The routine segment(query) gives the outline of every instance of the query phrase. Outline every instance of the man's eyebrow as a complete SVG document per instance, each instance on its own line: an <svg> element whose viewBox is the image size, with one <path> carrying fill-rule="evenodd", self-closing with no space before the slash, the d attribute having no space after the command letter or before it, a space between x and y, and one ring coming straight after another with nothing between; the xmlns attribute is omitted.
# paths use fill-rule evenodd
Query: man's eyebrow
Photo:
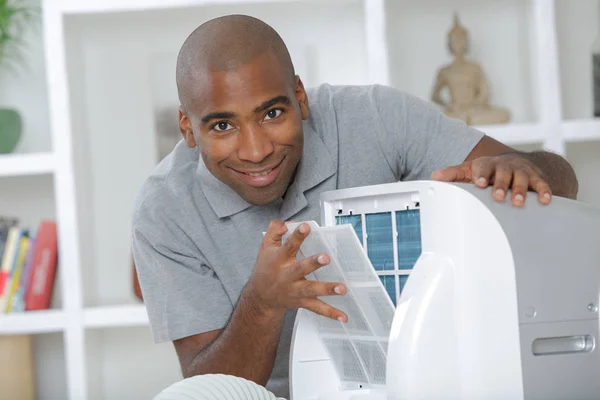
<svg viewBox="0 0 600 400"><path fill-rule="evenodd" d="M237 115L236 114L232 112L214 112L206 115L201 118L202 124L206 124L210 121L216 119L229 119L233 118Z"/></svg>
<svg viewBox="0 0 600 400"><path fill-rule="evenodd" d="M262 104L255 108L255 113L259 113L265 111L274 105L279 104L283 104L288 105L292 103L289 97L284 95L280 95L273 98L262 103ZM217 119L229 119L233 118L237 116L234 112L213 112L208 114L207 114L201 118L202 123L206 124L212 120Z"/></svg>
<svg viewBox="0 0 600 400"><path fill-rule="evenodd" d="M284 95L280 95L282 96L277 96L271 99L266 101L259 106L254 109L255 113L259 113L265 111L274 105L279 104L283 104L287 105L291 104L291 101L289 97Z"/></svg>

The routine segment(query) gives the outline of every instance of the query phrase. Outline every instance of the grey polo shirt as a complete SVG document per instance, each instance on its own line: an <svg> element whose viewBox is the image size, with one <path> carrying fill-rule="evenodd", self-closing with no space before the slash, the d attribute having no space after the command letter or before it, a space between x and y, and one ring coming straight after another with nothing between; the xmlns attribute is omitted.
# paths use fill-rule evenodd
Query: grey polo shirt
<svg viewBox="0 0 600 400"><path fill-rule="evenodd" d="M133 214L133 252L155 342L169 341L204 332L224 328L242 290L253 269L263 232L272 219L319 220L319 196L322 191L407 180L429 179L434 170L461 163L484 135L480 132L468 127L461 121L448 119L434 106L417 98L385 86L335 86L324 85L308 90L310 117L304 123L304 150L296 177L285 198L267 206L252 206L210 173L204 165L197 149L189 149L182 141L157 167L143 184ZM272 377L267 387L279 396L288 398L288 357L294 312L287 313Z"/></svg>

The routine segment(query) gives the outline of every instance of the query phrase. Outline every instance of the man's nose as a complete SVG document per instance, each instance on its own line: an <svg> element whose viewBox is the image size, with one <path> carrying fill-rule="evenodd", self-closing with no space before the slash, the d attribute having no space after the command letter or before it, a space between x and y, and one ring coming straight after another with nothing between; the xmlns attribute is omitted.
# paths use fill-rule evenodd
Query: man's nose
<svg viewBox="0 0 600 400"><path fill-rule="evenodd" d="M238 157L243 160L255 163L260 163L271 154L273 153L274 149L273 143L267 134L256 128L246 128L240 132L238 144Z"/></svg>

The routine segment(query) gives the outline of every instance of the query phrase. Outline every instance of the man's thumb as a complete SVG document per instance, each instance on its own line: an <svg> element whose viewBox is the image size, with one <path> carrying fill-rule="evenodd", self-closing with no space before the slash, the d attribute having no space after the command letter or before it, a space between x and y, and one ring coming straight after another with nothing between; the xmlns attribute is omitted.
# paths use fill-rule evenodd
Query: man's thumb
<svg viewBox="0 0 600 400"><path fill-rule="evenodd" d="M469 166L463 163L459 165L446 168L442 170L437 170L432 173L432 179L434 180L448 182L462 182L470 180L470 173Z"/></svg>
<svg viewBox="0 0 600 400"><path fill-rule="evenodd" d="M264 234L262 243L264 248L265 247L281 246L282 242L282 236L286 233L288 229L284 221L278 220L272 220L267 230Z"/></svg>

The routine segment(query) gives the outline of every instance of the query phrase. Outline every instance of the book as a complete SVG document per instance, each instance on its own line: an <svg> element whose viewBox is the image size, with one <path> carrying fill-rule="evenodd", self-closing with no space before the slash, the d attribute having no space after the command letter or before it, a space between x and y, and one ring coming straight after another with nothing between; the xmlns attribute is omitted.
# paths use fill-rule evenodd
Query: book
<svg viewBox="0 0 600 400"><path fill-rule="evenodd" d="M18 220L12 219L9 223L2 223L7 220L0 217L0 239L2 246L2 254L0 254L0 313L23 312L21 311L46 309L50 307L57 267L58 253L57 227L55 221L42 219L35 234L26 227L19 225Z"/></svg>
<svg viewBox="0 0 600 400"><path fill-rule="evenodd" d="M21 280L21 275L23 270L25 259L29 250L30 244L30 240L29 236L23 236L20 243L18 252L18 256L16 258L11 277L7 283L7 287L8 291L6 295L6 299L4 308L4 312L11 312L15 299L15 295L19 287Z"/></svg>
<svg viewBox="0 0 600 400"><path fill-rule="evenodd" d="M17 268L19 261L19 257L22 247L22 242L24 238L28 238L29 234L28 229L17 226L13 226L9 230L4 250L2 261L0 265L0 313L5 312L7 303L8 303L11 290L13 276Z"/></svg>
<svg viewBox="0 0 600 400"><path fill-rule="evenodd" d="M5 245L7 238L8 232L11 227L16 226L20 221L16 218L9 218L0 216L0 260L2 260Z"/></svg>
<svg viewBox="0 0 600 400"><path fill-rule="evenodd" d="M49 308L53 290L57 266L58 247L57 244L57 227L55 221L43 220L38 228L30 273L29 280L25 293L25 310L40 310Z"/></svg>
<svg viewBox="0 0 600 400"><path fill-rule="evenodd" d="M31 269L33 264L33 256L35 248L35 237L31 237L29 241L29 245L27 250L27 254L23 264L23 267L19 278L19 282L14 292L10 311L6 312L20 312L25 311L25 294L31 273Z"/></svg>

